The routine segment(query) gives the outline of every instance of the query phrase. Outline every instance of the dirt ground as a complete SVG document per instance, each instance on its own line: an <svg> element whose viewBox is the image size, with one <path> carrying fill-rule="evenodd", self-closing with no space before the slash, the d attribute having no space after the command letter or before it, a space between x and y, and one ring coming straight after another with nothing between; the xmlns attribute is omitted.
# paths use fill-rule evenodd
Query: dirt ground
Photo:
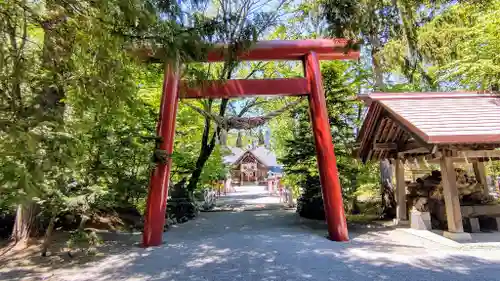
<svg viewBox="0 0 500 281"><path fill-rule="evenodd" d="M93 261L97 261L109 255L118 254L135 247L139 247L141 232L132 233L101 230L94 230L101 242L96 246L85 249L76 246L69 248L67 242L70 238L70 232L57 231L53 236L52 242L46 257L41 256L41 246L42 239L34 239L27 244L21 245L6 241L0 242L0 280L51 280L51 272L58 269L69 268L79 265L81 266Z"/></svg>

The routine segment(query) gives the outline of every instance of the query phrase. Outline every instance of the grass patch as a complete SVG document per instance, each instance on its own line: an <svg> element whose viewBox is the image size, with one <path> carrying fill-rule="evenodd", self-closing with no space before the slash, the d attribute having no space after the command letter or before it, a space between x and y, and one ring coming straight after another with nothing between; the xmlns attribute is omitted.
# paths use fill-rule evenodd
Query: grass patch
<svg viewBox="0 0 500 281"><path fill-rule="evenodd" d="M378 215L372 214L355 214L357 215L348 214L346 218L348 222L353 223L369 223L374 221L378 219L379 217Z"/></svg>

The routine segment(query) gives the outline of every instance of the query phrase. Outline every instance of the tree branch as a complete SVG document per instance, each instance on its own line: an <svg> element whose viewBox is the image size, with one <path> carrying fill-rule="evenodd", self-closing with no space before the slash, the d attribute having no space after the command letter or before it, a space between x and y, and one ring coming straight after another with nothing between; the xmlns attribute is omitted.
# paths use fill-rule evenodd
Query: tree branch
<svg viewBox="0 0 500 281"><path fill-rule="evenodd" d="M236 116L241 117L245 114L251 109L259 105L267 103L267 101L265 100L258 101L258 99L257 98L252 101L246 104L241 110L238 114L238 115Z"/></svg>

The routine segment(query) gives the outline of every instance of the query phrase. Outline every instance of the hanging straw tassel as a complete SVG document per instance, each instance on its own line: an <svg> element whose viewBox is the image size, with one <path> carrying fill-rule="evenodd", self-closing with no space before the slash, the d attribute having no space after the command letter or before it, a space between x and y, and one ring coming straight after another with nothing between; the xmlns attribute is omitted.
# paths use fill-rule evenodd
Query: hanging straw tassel
<svg viewBox="0 0 500 281"><path fill-rule="evenodd" d="M223 128L221 128L219 136L219 142L221 145L226 146L227 144L227 131Z"/></svg>
<svg viewBox="0 0 500 281"><path fill-rule="evenodd" d="M465 160L466 164L470 164L468 160L468 158L465 153L465 152L462 151L461 153L463 157Z"/></svg>

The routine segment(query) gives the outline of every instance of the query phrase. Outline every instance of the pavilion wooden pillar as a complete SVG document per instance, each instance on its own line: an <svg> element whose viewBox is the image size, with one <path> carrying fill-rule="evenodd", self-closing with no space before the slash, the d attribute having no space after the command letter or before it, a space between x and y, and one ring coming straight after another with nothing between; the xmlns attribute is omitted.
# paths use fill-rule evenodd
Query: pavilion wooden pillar
<svg viewBox="0 0 500 281"><path fill-rule="evenodd" d="M342 193L338 175L333 143L327 109L319 62L317 54L311 51L305 58L305 72L311 88L311 93L309 97L310 112L315 142L318 165L320 176L326 220L328 225L329 239L336 241L346 241L349 239L343 206Z"/></svg>
<svg viewBox="0 0 500 281"><path fill-rule="evenodd" d="M483 185L484 189L483 191L485 195L489 195L489 189L487 180L486 175L486 171L484 163L485 162L481 162L477 160L473 162L473 167L475 175L477 181Z"/></svg>
<svg viewBox="0 0 500 281"><path fill-rule="evenodd" d="M162 243L169 183L169 179L172 161L170 157L173 151L176 117L179 95L178 91L179 81L179 68L178 64L175 65L167 64L165 68L164 79L160 109L159 120L157 126L157 136L161 138L156 149L163 150L166 154L167 158L165 163L158 163L151 174L146 208L144 230L142 243L143 247L156 246Z"/></svg>
<svg viewBox="0 0 500 281"><path fill-rule="evenodd" d="M404 159L398 159L400 158L396 159L395 158L396 164L396 200L397 204L396 217L398 223L402 221L408 220L407 210L406 203L406 186L404 174Z"/></svg>
<svg viewBox="0 0 500 281"><path fill-rule="evenodd" d="M456 184L456 173L453 164L452 157L443 156L440 160L442 179L443 191L448 227L448 234L452 236L459 234L465 234L463 227L458 190Z"/></svg>

